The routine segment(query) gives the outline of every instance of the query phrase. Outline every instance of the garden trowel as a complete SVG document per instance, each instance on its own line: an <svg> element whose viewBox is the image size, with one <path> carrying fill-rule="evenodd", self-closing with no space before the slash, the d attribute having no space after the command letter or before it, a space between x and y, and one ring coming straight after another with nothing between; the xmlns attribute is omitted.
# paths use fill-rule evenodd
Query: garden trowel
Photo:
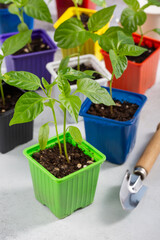
<svg viewBox="0 0 160 240"><path fill-rule="evenodd" d="M131 210L135 208L138 204L144 195L147 189L147 187L143 185L143 181L146 177L151 169L158 156L160 152L160 122L157 127L157 129L147 146L145 150L136 164L136 165L132 174L131 174L129 170L127 170L122 183L120 191L120 201L123 208L123 209L127 210Z"/></svg>

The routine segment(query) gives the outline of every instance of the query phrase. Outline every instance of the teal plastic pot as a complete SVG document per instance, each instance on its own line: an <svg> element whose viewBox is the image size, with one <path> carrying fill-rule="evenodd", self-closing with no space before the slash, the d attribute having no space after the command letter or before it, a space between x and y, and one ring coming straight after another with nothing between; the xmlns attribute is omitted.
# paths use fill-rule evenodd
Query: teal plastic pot
<svg viewBox="0 0 160 240"><path fill-rule="evenodd" d="M39 143L24 150L24 155L28 158L31 173L35 196L38 201L47 206L56 217L60 218L64 218L72 213L79 208L83 208L89 205L93 202L96 188L99 174L100 166L106 159L105 155L104 155L84 140L83 140L82 144L78 146L88 155L94 158L95 162L92 164L69 175L59 179L54 176L35 160L31 157L33 153L40 150ZM47 146L47 148L53 146L57 143L57 139L58 138L54 137L49 139ZM76 145L75 140L74 142L69 133L66 133L66 140L73 145ZM60 134L59 137L61 142L63 142L63 134Z"/></svg>

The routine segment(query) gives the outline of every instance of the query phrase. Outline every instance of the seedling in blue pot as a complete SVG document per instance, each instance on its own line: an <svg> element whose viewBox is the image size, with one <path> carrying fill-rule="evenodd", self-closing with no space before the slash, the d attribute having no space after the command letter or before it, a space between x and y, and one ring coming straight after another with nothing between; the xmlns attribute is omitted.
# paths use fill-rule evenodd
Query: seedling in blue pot
<svg viewBox="0 0 160 240"><path fill-rule="evenodd" d="M23 35L27 37L29 33L30 34L30 38L27 43L27 44L29 51L32 51L31 46L30 44L31 40L32 31L30 30L29 29L26 23L24 22L23 13L25 13L29 16L39 20L44 21L51 23L53 23L50 12L47 5L44 1L45 0L4 0L0 0L0 3L10 3L9 7L8 8L9 12L18 16L20 20L20 23L17 28L19 32L25 34Z"/></svg>
<svg viewBox="0 0 160 240"><path fill-rule="evenodd" d="M142 54L143 52L147 51L147 49L134 45L134 43L133 39L131 35L126 33L122 28L118 27L110 27L104 34L99 37L99 44L102 48L104 50L109 53L109 55L113 70L111 75L110 84L110 93L112 98L112 86L114 75L116 79L120 78L123 73L127 67L128 61L126 56L138 56ZM111 113L113 113L113 110L111 105Z"/></svg>
<svg viewBox="0 0 160 240"><path fill-rule="evenodd" d="M160 7L160 1L158 0L147 0L146 4L144 4L141 8L139 2L136 0L123 0L128 6L122 12L120 22L124 29L130 33L136 32L138 29L139 28L141 36L138 46L139 45L140 47L143 40L143 36L148 33L152 31L157 32L155 33L160 34L160 28L158 28L148 29L147 32L143 32L141 27L145 22L147 18L147 16L144 10L150 6L155 6Z"/></svg>

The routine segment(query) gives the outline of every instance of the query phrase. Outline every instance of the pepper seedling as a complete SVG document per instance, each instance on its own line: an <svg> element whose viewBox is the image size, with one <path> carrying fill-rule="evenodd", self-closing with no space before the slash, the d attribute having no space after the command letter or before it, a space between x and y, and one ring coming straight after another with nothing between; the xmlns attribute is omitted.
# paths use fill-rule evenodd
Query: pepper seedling
<svg viewBox="0 0 160 240"><path fill-rule="evenodd" d="M32 31L29 30L27 25L24 21L23 14L25 13L29 16L39 20L44 21L51 23L53 23L50 12L47 5L44 1L45 0L4 0L0 0L0 3L8 4L9 3L8 11L12 14L14 14L18 16L20 21L19 25L17 27L19 32L21 33L21 31L24 35L28 36L29 32L30 34L30 38L28 42L27 43L28 49L29 51L33 50L31 48L30 41L31 43L31 37Z"/></svg>
<svg viewBox="0 0 160 240"><path fill-rule="evenodd" d="M102 103L106 105L114 105L114 102L109 94L106 89L101 87L98 83L91 79L92 78L91 74L86 73L69 68L63 68L61 63L61 68L58 72L57 78L50 84L42 77L42 84L38 77L32 73L20 71L21 72L9 72L3 75L4 81L11 86L18 87L24 90L27 90L18 100L15 106L14 115L10 122L10 126L21 123L29 122L33 120L44 110L44 105L50 108L52 112L53 116L53 122L52 120L46 123L40 128L39 135L39 142L41 150L45 149L48 140L49 132L49 123L54 123L57 138L59 149L60 155L62 155L62 149L58 134L58 129L56 116L54 107L56 102L57 102L64 113L63 136L63 140L65 156L67 161L69 162L69 158L67 152L66 141L65 137L67 129L75 141L80 144L82 140L82 137L79 129L74 126L70 126L66 129L66 112L67 110L76 122L78 121L78 117L81 105L81 101L79 97L75 95L78 91L79 92L90 98L92 102L97 103ZM57 100L51 97L52 88L56 83L60 91L59 99ZM71 90L70 85L68 81L73 81L77 78L77 87L76 91L71 94ZM42 89L46 97L39 96L37 92L33 92L39 88Z"/></svg>
<svg viewBox="0 0 160 240"><path fill-rule="evenodd" d="M78 47L78 51L77 56L78 54L78 59L77 70L80 70L79 61L80 54L84 43L91 38L95 43L99 38L99 36L96 32L107 24L110 20L113 14L116 5L113 5L113 6L102 9L98 11L91 16L90 16L87 26L88 24L88 30L85 29L82 23L79 19L75 18L71 18L62 23L56 30L55 32L54 39L57 43L58 47L66 49Z"/></svg>
<svg viewBox="0 0 160 240"><path fill-rule="evenodd" d="M5 57L14 53L25 46L28 42L30 40L31 30L28 30L25 35L22 32L12 36L4 41L1 47L2 54L0 54L0 89L2 100L3 106L5 106L5 98L2 84L3 78L1 68L3 61Z"/></svg>
<svg viewBox="0 0 160 240"><path fill-rule="evenodd" d="M119 27L110 27L104 34L100 36L99 41L99 45L100 45L102 49L109 53L109 57L112 65L112 69L113 69L110 81L110 93L112 98L112 86L114 75L116 79L120 78L123 73L127 67L128 61L126 56L138 56L142 54L143 52L147 51L147 49L134 45L134 42L132 36L125 33L123 29ZM111 105L111 114L113 110Z"/></svg>
<svg viewBox="0 0 160 240"><path fill-rule="evenodd" d="M143 40L143 36L147 33L153 31L159 34L160 34L160 28L149 29L147 32L143 33L141 26L144 24L147 18L147 16L144 10L148 7L152 5L159 7L160 7L160 1L158 0L147 0L147 3L141 7L140 6L139 2L136 0L122 0L129 6L123 10L121 15L120 22L124 29L130 33L136 32L138 28L139 28L141 35L141 37L138 45L141 46L141 44Z"/></svg>

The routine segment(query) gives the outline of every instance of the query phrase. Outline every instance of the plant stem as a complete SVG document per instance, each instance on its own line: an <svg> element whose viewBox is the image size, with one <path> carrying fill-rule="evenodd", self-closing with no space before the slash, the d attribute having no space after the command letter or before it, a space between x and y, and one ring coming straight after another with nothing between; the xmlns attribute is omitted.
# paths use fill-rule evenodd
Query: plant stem
<svg viewBox="0 0 160 240"><path fill-rule="evenodd" d="M112 86L114 74L114 72L112 72L112 74L110 82L110 94L112 98ZM113 106L111 104L110 109L112 115L113 113Z"/></svg>
<svg viewBox="0 0 160 240"><path fill-rule="evenodd" d="M60 155L62 155L62 151L61 144L59 138L57 124L56 116L55 113L52 101L50 100L51 107L53 115L55 127L57 139L60 153Z"/></svg>
<svg viewBox="0 0 160 240"><path fill-rule="evenodd" d="M80 71L80 54L82 50L83 45L77 47L78 49L78 55L77 53L78 59L77 66L77 70Z"/></svg>
<svg viewBox="0 0 160 240"><path fill-rule="evenodd" d="M76 2L74 2L75 6L77 19L81 20L80 19L80 15L78 10L78 6Z"/></svg>
<svg viewBox="0 0 160 240"><path fill-rule="evenodd" d="M5 100L3 88L2 84L2 80L0 78L0 89L2 100L3 106L5 106Z"/></svg>
<svg viewBox="0 0 160 240"><path fill-rule="evenodd" d="M65 133L66 135L66 108L64 111L64 122L63 127L64 127L63 131L63 135L64 147L65 156L67 160L68 163L70 163L70 162L67 151L66 140Z"/></svg>
<svg viewBox="0 0 160 240"><path fill-rule="evenodd" d="M138 46L141 46L141 44L143 40L143 32L141 26L139 26L140 31L141 35L141 36Z"/></svg>

